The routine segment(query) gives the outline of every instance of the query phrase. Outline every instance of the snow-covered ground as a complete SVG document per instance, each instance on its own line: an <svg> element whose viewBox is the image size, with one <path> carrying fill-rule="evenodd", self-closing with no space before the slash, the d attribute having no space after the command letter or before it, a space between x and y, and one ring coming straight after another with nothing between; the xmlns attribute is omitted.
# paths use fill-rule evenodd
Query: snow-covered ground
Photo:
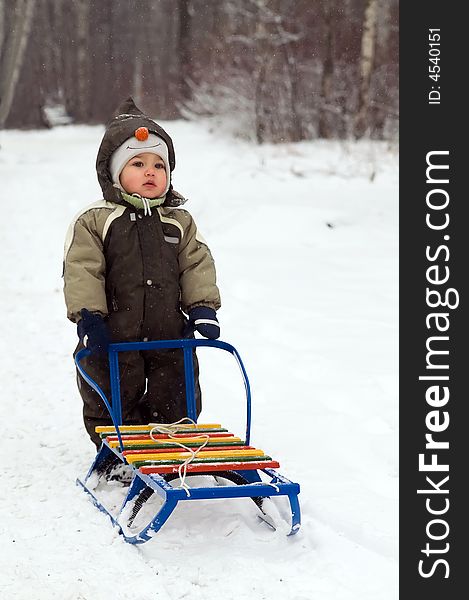
<svg viewBox="0 0 469 600"><path fill-rule="evenodd" d="M253 443L281 461L281 472L301 485L302 529L290 538L258 521L255 505L248 499L183 503L153 541L138 547L127 545L74 482L85 474L95 452L83 428L71 354L76 342L75 326L66 320L61 279L63 241L68 223L79 209L101 197L93 166L103 128L70 126L43 132L0 131L0 177L2 181L0 335L1 400L0 589L1 600L168 600L185 599L388 600L397 598L397 242L397 155L384 144L315 142L257 147L220 135L204 126L180 121L165 124L175 142L177 163L173 184L190 199L188 205L215 256L223 304L219 314L223 339L237 346L246 365L253 389ZM243 434L243 390L230 356L207 349L201 358L205 405L200 421L219 421L236 433Z"/></svg>

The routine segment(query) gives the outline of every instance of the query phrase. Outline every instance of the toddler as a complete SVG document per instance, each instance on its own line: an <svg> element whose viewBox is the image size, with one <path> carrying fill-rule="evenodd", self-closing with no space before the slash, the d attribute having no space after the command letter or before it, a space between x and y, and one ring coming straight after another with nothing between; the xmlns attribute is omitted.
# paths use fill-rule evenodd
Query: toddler
<svg viewBox="0 0 469 600"><path fill-rule="evenodd" d="M75 353L85 345L93 352L83 362L84 368L109 397L110 392L107 349L110 342L120 342L179 338L193 334L194 329L206 338L217 339L220 331L216 315L220 301L213 258L191 215L180 207L186 200L172 188L171 174L175 166L175 155L172 140L163 128L139 110L129 97L108 125L99 149L96 164L98 178L104 198L84 209L73 219L66 237L64 259L64 292L68 318L77 324L79 340ZM150 422L172 423L186 416L185 386L182 349L161 351L127 352L119 354L123 424ZM112 423L103 402L95 391L77 374L78 386L83 402L84 423L91 440L99 447L100 439L94 427ZM197 362L194 355L197 413L202 409Z"/></svg>

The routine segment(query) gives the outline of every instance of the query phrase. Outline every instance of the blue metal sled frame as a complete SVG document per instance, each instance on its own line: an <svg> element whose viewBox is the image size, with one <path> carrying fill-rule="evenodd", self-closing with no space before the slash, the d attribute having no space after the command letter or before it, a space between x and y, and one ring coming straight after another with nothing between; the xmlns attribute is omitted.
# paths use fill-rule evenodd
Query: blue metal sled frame
<svg viewBox="0 0 469 600"><path fill-rule="evenodd" d="M206 487L191 487L188 493L182 488L173 487L162 475L156 474L147 475L132 467L132 479L127 494L119 511L114 513L103 505L88 484L90 478L96 475L100 477L108 465L126 465L130 467L122 453L123 444L119 427L122 423L118 353L126 351L138 351L182 348L184 353L187 417L197 422L193 360L193 350L198 347L213 347L227 351L235 357L243 377L246 393L246 445L250 444L251 414L251 397L248 377L239 353L231 344L217 340L195 339L183 339L141 342L117 343L109 345L109 355L111 403L97 384L85 371L79 362L91 352L85 348L76 353L75 362L78 370L85 381L97 392L104 402L109 412L119 440L119 448L111 448L105 438L84 480L77 479L77 483L90 495L95 505L102 511L107 514L123 536L126 542L137 544L143 543L151 539L167 520L179 501L186 500L248 497L258 500L257 505L268 523L268 516L263 512L261 504L264 497L288 496L291 509L291 527L289 535L297 533L300 527L299 484L290 481L272 469L260 469L271 479L267 482L262 480L258 470L229 471L246 482L241 485ZM163 501L162 506L150 522L137 533L130 533L130 528L123 522L144 490L151 490L150 494L156 492ZM218 473L214 472L210 474L216 477Z"/></svg>

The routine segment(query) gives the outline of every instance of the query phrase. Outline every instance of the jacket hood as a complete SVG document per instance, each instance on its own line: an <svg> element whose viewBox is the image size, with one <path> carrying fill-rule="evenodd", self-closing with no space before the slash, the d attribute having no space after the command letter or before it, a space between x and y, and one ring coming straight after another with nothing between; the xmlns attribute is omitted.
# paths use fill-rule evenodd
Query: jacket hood
<svg viewBox="0 0 469 600"><path fill-rule="evenodd" d="M119 107L115 115L107 125L105 133L99 148L96 163L96 169L99 183L105 200L121 203L125 202L119 189L114 186L109 168L109 161L112 154L124 141L133 136L137 128L144 127L164 140L167 145L170 170L172 172L175 167L175 154L172 139L164 129L153 120L142 112L135 104L130 96ZM171 183L164 204L165 205L173 205L181 204L180 195L174 192ZM171 172L167 175L171 179Z"/></svg>

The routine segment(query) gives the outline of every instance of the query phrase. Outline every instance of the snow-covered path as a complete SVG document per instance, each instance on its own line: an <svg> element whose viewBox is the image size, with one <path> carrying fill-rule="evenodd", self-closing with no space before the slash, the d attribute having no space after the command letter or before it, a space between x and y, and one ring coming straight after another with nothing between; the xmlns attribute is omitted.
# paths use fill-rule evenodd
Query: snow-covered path
<svg viewBox="0 0 469 600"><path fill-rule="evenodd" d="M179 508L155 539L139 548L127 545L75 485L75 477L85 475L94 453L84 431L71 354L75 344L75 327L65 319L61 277L62 250L66 227L76 211L100 197L93 166L102 127L64 127L45 132L0 132L0 171L4 211L2 221L0 375L2 431L0 597L5 600L203 599L390 600L397 596L397 157L382 144L344 144L315 142L257 148L210 132L206 127L182 122L166 123L176 147L175 187L190 199L188 206L210 246L216 261L223 306L219 313L223 338L237 346L249 371L253 394L253 443L281 461L281 472L301 485L302 530L290 539L258 522L254 504L247 500L187 503ZM215 419L237 433L243 433L243 387L229 358L209 351L201 359L205 403L201 421Z"/></svg>

